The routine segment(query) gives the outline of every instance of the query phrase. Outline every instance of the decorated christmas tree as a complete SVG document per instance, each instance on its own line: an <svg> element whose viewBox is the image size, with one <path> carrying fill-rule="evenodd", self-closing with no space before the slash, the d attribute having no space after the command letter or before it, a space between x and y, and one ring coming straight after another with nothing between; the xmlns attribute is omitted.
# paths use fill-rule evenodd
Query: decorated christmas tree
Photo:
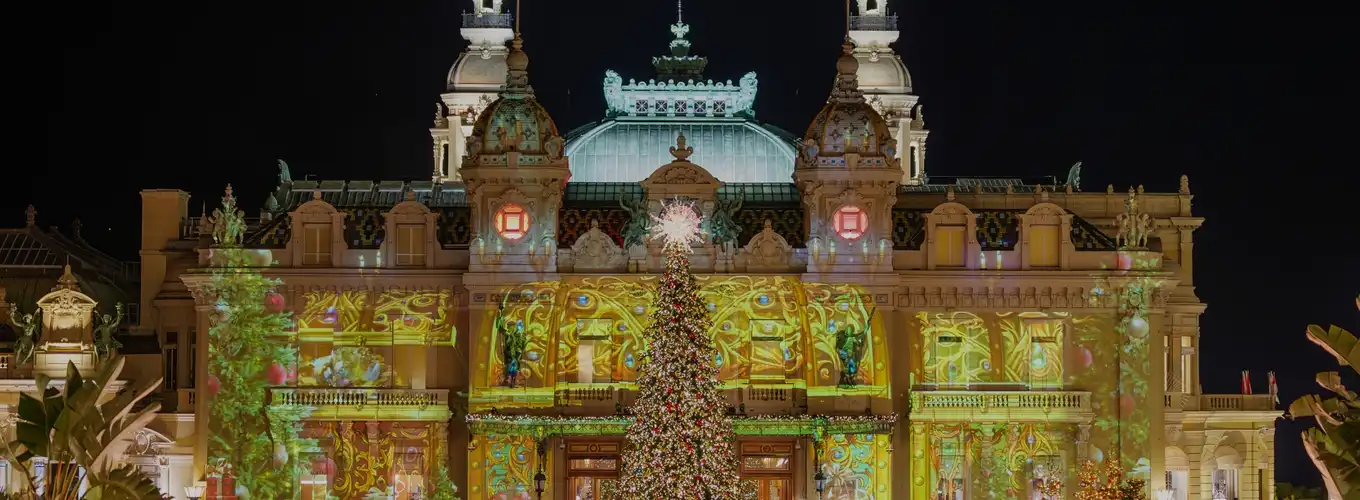
<svg viewBox="0 0 1360 500"><path fill-rule="evenodd" d="M297 474L306 467L293 460L302 444L291 421L303 415L293 413L305 410L280 407L266 409L268 387L286 384L296 352L280 335L290 327L290 318L284 311L283 297L275 292L280 282L262 275L254 266L254 252L241 247L245 231L244 213L238 209L230 185L210 221L214 243L212 280L204 288L215 301L208 337L208 378L202 389L210 398L210 437L208 453L210 472L210 498L272 499L289 497Z"/></svg>
<svg viewBox="0 0 1360 500"><path fill-rule="evenodd" d="M653 307L652 322L646 333L649 344L638 382L638 397L632 409L635 419L627 433L628 445L623 455L623 476L618 489L619 497L631 500L671 500L675 499L730 500L754 498L753 491L739 479L732 425L726 414L727 405L719 386L718 370L714 363L715 350L707 334L710 324L707 312L697 294L698 288L689 269L688 253L691 243L700 241L700 218L691 205L672 201L665 206L661 217L655 217L652 227L655 237L665 239L666 269Z"/></svg>

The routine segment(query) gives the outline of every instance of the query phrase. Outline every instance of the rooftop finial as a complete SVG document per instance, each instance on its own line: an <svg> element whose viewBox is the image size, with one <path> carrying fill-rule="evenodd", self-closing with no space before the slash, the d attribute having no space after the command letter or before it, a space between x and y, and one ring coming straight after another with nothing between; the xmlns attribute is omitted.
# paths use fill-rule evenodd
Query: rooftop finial
<svg viewBox="0 0 1360 500"><path fill-rule="evenodd" d="M683 23L683 9L682 0L677 0L677 23Z"/></svg>
<svg viewBox="0 0 1360 500"><path fill-rule="evenodd" d="M851 23L851 5L850 0L846 0L845 5L845 33L846 43L849 44L851 39L850 37Z"/></svg>
<svg viewBox="0 0 1360 500"><path fill-rule="evenodd" d="M514 34L515 32L515 38L518 39L520 34L520 22L522 15L520 0L516 0L515 9L515 13L514 17L515 25Z"/></svg>

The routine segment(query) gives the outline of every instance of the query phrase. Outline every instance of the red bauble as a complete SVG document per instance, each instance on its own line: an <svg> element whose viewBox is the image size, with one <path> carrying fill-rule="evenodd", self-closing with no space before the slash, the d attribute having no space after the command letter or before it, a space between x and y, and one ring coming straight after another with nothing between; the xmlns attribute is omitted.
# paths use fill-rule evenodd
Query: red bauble
<svg viewBox="0 0 1360 500"><path fill-rule="evenodd" d="M1119 405L1120 407L1120 415L1130 415L1134 412L1135 406L1135 401L1132 395L1126 394L1120 397Z"/></svg>
<svg viewBox="0 0 1360 500"><path fill-rule="evenodd" d="M218 378L211 374L208 378L206 385L207 392L209 397L216 395L220 390L220 382Z"/></svg>
<svg viewBox="0 0 1360 500"><path fill-rule="evenodd" d="M274 363L266 369L266 378L268 383L273 386L283 385L287 380L288 376L288 372L280 363Z"/></svg>
<svg viewBox="0 0 1360 500"><path fill-rule="evenodd" d="M266 302L266 306L269 311L275 313L279 313L283 311L285 306L285 302L282 295L275 293L270 293L267 297Z"/></svg>

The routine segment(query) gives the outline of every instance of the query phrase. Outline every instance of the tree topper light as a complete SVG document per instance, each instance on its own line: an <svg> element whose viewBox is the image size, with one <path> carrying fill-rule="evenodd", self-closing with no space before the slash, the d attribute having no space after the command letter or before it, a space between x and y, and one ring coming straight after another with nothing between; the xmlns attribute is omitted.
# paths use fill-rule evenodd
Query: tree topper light
<svg viewBox="0 0 1360 500"><path fill-rule="evenodd" d="M663 239L668 247L674 245L686 251L692 251L689 245L702 242L701 229L702 218L695 209L692 203L672 200L664 203L660 216L652 215L653 228L657 231L651 237Z"/></svg>

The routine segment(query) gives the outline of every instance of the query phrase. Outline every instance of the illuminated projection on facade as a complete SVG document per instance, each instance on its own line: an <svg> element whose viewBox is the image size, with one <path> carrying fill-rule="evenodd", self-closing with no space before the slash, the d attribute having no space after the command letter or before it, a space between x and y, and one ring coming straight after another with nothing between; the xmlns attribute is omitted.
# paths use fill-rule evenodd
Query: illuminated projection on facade
<svg viewBox="0 0 1360 500"><path fill-rule="evenodd" d="M156 432L193 446L191 478L208 482L206 498L441 499L502 500L543 498L605 500L630 470L622 463L649 342L646 333L666 263L654 220L666 200L683 199L706 221L687 254L708 319L715 365L740 471L762 500L1071 498L1082 462L1102 460L1147 483L1147 497L1179 500L1272 497L1275 405L1266 396L1204 394L1199 382L1201 300L1194 294L1194 233L1204 220L1194 214L1189 179L1169 179L1163 191L1136 186L1083 188L1079 168L1060 179L927 178L926 123L902 60L893 50L898 20L880 3L859 5L841 51L830 46L810 81L835 76L827 103L799 138L755 121L756 76L710 82L703 74L707 59L689 53L690 26L677 19L670 53L655 58L656 77L642 81L606 72L604 120L564 133L529 86L528 50L497 1L463 17L463 35L472 43L452 71L432 128L434 181L295 180L281 162L280 183L257 218L241 219L238 250L217 237L223 219L190 217L186 192L144 191L142 322L178 344L165 350L181 413ZM283 316L268 345L252 344L249 363L224 358L222 307L223 275L278 280L239 302ZM254 447L248 457L223 457L221 444L248 427ZM264 480L242 470L274 470Z"/></svg>

